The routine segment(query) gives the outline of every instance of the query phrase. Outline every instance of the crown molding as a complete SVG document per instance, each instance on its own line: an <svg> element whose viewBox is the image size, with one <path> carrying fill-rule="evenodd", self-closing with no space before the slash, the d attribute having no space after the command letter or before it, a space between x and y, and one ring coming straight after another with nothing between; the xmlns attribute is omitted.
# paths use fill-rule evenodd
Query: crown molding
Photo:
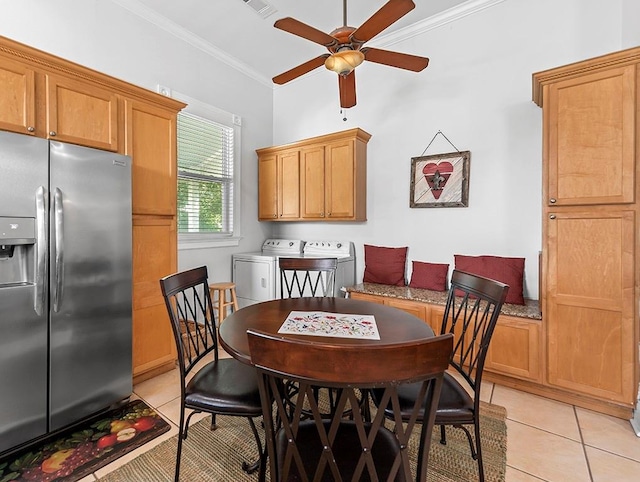
<svg viewBox="0 0 640 482"><path fill-rule="evenodd" d="M218 48L209 43L203 39L151 9L137 0L111 0L111 2L116 4L163 30L188 43L198 49L268 87L273 87L273 83L271 79L266 77L254 69Z"/></svg>
<svg viewBox="0 0 640 482"><path fill-rule="evenodd" d="M271 78L266 77L259 72L196 35L149 8L137 0L109 0L152 24L235 69L251 78L268 87L276 88ZM389 46L411 38L496 5L507 0L470 0L461 4L430 17L410 25L390 34L378 37L371 42L371 46L384 47Z"/></svg>
<svg viewBox="0 0 640 482"><path fill-rule="evenodd" d="M440 27L504 2L505 0L470 0L437 14L417 22L387 35L377 37L370 42L379 47L384 47L392 45Z"/></svg>

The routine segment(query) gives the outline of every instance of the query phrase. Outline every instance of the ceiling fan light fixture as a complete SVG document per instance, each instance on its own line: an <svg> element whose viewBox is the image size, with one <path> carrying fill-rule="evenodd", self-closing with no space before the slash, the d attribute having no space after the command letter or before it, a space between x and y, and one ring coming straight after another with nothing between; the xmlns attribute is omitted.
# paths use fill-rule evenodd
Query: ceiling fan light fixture
<svg viewBox="0 0 640 482"><path fill-rule="evenodd" d="M363 62L365 58L363 53L358 50L343 50L334 53L325 60L325 67L330 70L344 76L348 75L358 66Z"/></svg>

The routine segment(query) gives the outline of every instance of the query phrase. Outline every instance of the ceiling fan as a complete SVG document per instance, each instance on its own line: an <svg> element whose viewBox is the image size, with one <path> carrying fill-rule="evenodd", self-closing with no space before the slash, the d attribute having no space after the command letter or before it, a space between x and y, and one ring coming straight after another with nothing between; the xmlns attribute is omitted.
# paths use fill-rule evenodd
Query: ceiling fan
<svg viewBox="0 0 640 482"><path fill-rule="evenodd" d="M413 0L390 0L385 4L358 28L347 26L347 0L343 0L343 26L337 28L328 34L292 18L288 17L275 21L274 27L324 46L330 51L274 77L273 82L277 84L284 84L323 65L328 69L338 73L341 108L353 107L356 103L355 68L365 60L407 70L418 72L426 68L429 62L429 58L363 46L368 41L415 8Z"/></svg>

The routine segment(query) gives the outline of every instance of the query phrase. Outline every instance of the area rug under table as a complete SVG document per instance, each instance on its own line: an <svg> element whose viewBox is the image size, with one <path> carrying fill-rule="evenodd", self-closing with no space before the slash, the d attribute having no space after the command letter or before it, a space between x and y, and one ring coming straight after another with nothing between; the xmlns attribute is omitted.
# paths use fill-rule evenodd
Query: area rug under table
<svg viewBox="0 0 640 482"><path fill-rule="evenodd" d="M141 400L136 400L91 419L81 425L4 459L0 459L0 481L74 482L80 479L171 429L170 425Z"/></svg>
<svg viewBox="0 0 640 482"><path fill-rule="evenodd" d="M249 475L241 470L242 461L254 461L257 453L255 442L246 419L238 417L219 417L217 419L218 430L210 431L210 418L206 418L189 428L188 436L183 445L181 468L181 480L214 482L231 481L257 481L257 473ZM434 429L430 453L427 478L429 482L466 482L478 480L476 461L471 458L469 445L466 437L460 429L447 427L447 446L439 443L440 428ZM100 482L163 482L173 480L178 436L174 436L100 479ZM486 482L501 482L505 481L507 440L506 425L506 411L504 407L481 402L481 436ZM418 444L415 433L409 448L409 455L415 468L415 463Z"/></svg>

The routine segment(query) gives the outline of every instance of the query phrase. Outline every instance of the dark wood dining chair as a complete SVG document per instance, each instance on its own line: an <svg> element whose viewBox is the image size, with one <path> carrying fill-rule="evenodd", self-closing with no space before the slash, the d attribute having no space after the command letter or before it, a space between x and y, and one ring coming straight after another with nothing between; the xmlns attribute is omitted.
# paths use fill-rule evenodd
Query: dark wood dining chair
<svg viewBox="0 0 640 482"><path fill-rule="evenodd" d="M309 297L329 297L334 296L335 278L337 266L337 258L287 258L279 257L280 279L280 297L284 299L286 298Z"/></svg>
<svg viewBox="0 0 640 482"><path fill-rule="evenodd" d="M477 460L479 481L484 481L484 469L482 459L479 412L481 384L487 351L503 304L508 292L509 286L494 280L456 270L454 270L442 322L441 333L453 333L455 338L450 367L459 374L460 381L449 373L445 373L441 396L436 412L435 423L441 427L441 443L446 445L446 435L445 426L449 425L462 429L468 438L473 459ZM405 385L399 389L400 402L404 418L409 420L419 387L416 385ZM472 437L467 425L473 425L474 436ZM393 416L392 409L387 408L386 412L389 417ZM374 391L374 400L379 401L379 395Z"/></svg>
<svg viewBox="0 0 640 482"><path fill-rule="evenodd" d="M251 359L260 374L259 385L262 399L268 459L271 481L352 481L369 480L392 481L425 481L431 436L444 373L448 365L452 349L453 336L449 334L400 344L364 348L360 345L342 345L287 338L249 330L248 337ZM416 394L412 415L406 421L399 410L395 410L394 428L385 428L385 415L381 409L370 422L358 408L360 403L357 390L379 388L382 403L398 408L398 389L409 381L420 387ZM337 409L327 418L318 386L334 388L340 395L337 401ZM290 382L296 383L300 389L294 402L293 417L289 413L284 386ZM418 446L415 479L412 475L408 448L412 434ZM300 416L306 409L312 413L310 418ZM346 419L343 414L350 409L352 415ZM422 414L422 425L417 420L418 412Z"/></svg>
<svg viewBox="0 0 640 482"><path fill-rule="evenodd" d="M253 419L262 415L262 411L257 374L254 367L231 358L218 358L218 342L214 311L207 280L207 268L204 266L168 276L159 281L171 322L177 348L181 387L181 402L179 432L175 471L175 482L179 481L180 463L183 440L187 439L189 421L194 414L204 412L212 415L211 429L216 430L216 415L247 417L258 447L258 459L252 464L243 461L242 468L248 473L252 473L260 466L260 480L264 479L264 467L262 463L263 446ZM185 421L185 409L192 410ZM208 363L202 361L207 356L211 357Z"/></svg>

